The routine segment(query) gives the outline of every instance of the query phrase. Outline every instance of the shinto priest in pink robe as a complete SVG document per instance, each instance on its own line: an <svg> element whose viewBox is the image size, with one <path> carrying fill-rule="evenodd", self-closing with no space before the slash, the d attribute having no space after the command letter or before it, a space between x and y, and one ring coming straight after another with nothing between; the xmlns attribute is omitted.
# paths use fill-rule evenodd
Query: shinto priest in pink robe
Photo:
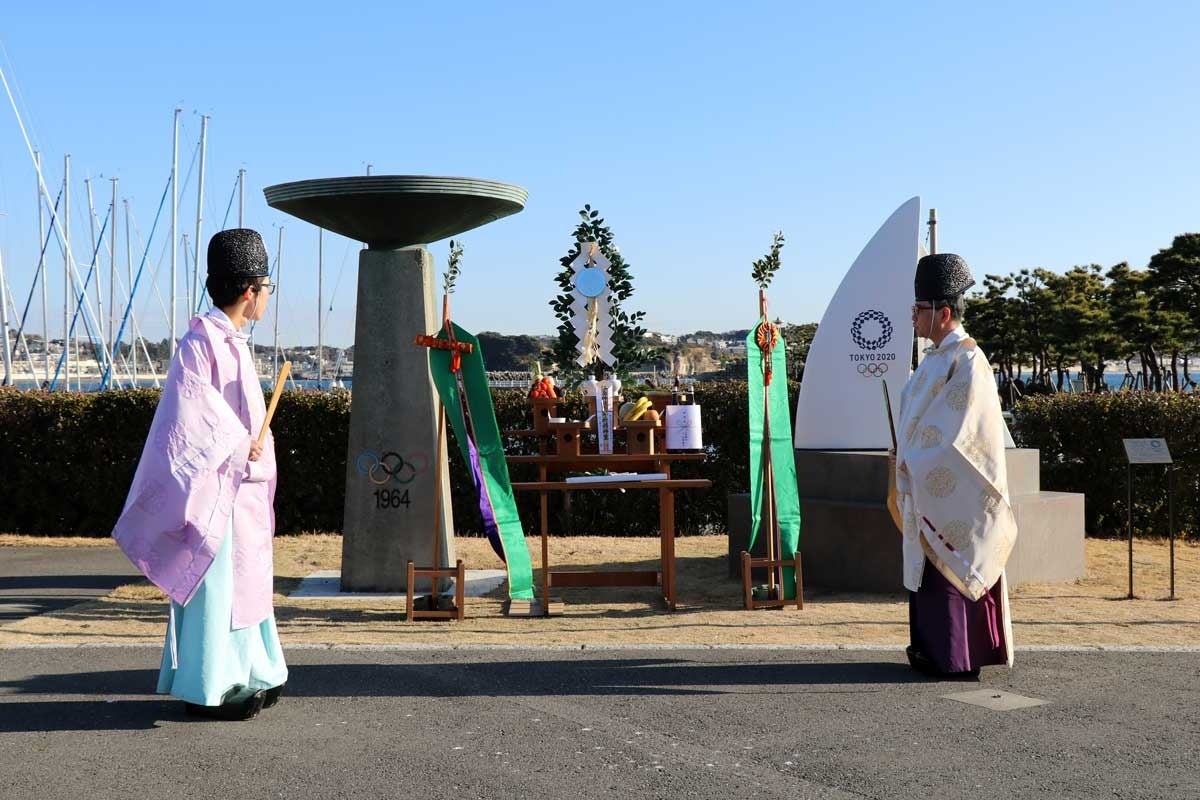
<svg viewBox="0 0 1200 800"><path fill-rule="evenodd" d="M262 626L268 652L278 651L272 604L273 569L272 548L276 470L273 438L268 431L259 460L247 461L251 443L264 424L266 407L246 339L220 308L192 319L175 353L124 509L112 534L129 559L172 600L164 665L185 674L194 661L209 661L225 647L246 649L237 633ZM209 247L209 271L252 279L266 275L266 254L257 232L238 229L217 234ZM205 664L191 686L177 691L167 679L167 691L199 705L218 705L234 686L253 687L254 682L275 684L248 673L245 681ZM199 629L196 618L217 612L229 618L205 621L205 629L233 637L230 642L184 641L184 633ZM195 612L193 598L208 584L216 584L218 597L206 597L201 610ZM271 680L287 679L281 655L267 671ZM209 575L221 563L228 575Z"/></svg>

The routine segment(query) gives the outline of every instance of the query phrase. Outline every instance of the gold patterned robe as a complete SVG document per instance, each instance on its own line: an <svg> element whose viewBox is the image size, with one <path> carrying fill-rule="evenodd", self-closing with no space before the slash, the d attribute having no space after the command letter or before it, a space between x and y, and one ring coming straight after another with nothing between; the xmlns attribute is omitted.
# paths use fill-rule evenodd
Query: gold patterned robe
<svg viewBox="0 0 1200 800"><path fill-rule="evenodd" d="M928 353L902 392L899 420L896 485L897 503L903 523L904 586L917 592L926 558L965 596L975 601L1000 581L1007 641L1011 664L1011 636L1004 568L1018 532L1008 493L1004 450L1006 430L991 367L974 341L959 327L946 336L938 347Z"/></svg>

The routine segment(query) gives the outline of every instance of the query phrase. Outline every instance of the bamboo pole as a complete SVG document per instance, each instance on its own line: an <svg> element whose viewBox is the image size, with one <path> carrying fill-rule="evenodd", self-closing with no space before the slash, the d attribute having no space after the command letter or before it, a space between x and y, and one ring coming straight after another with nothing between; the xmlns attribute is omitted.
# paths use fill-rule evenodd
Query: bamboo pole
<svg viewBox="0 0 1200 800"><path fill-rule="evenodd" d="M264 443L269 426L277 407L280 396L291 368L291 361L285 361L280 370L270 403L267 410L263 425L257 440L260 445Z"/></svg>

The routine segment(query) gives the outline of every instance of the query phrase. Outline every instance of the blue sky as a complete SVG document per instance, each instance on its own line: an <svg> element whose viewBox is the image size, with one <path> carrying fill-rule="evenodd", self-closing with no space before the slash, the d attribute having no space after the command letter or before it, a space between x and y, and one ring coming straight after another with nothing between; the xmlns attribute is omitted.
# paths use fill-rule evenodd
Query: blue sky
<svg viewBox="0 0 1200 800"><path fill-rule="evenodd" d="M580 207L589 202L604 213L636 278L631 308L644 310L649 328L668 332L749 327L757 309L749 264L767 251L774 230L785 232L784 265L771 290L771 312L795 322L817 321L849 263L891 211L913 194L940 212L939 249L960 252L979 275L1034 265L1060 271L1082 263L1144 263L1178 233L1200 229L1200 168L1197 164L1200 6L1188 3L1013 3L1000 8L953 3L652 2L572 4L519 2L241 3L101 5L65 0L52 7L12 2L0 21L1 62L55 193L65 152L72 155L72 237L81 261L89 238L83 178L91 176L102 216L116 175L144 240L170 171L172 109L182 107L181 182L198 140L201 114L210 114L204 240L223 220L239 167L247 169L246 224L261 230L274 257L278 225L285 228L280 336L285 344L316 342L316 228L266 207L261 189L281 181L365 173L466 175L515 182L530 190L526 211L461 237L467 249L453 314L467 329L548 334L557 325L547 304ZM7 98L0 99L0 246L10 283L22 304L33 279L37 253L35 175ZM357 245L325 236L327 343L352 342ZM194 231L196 178L181 188L180 233ZM61 318L61 254L51 245L51 320ZM165 336L166 325L154 301L138 312L149 337ZM152 270L165 248L165 213L148 260ZM441 272L448 247L431 246ZM31 327L41 330L38 298Z"/></svg>

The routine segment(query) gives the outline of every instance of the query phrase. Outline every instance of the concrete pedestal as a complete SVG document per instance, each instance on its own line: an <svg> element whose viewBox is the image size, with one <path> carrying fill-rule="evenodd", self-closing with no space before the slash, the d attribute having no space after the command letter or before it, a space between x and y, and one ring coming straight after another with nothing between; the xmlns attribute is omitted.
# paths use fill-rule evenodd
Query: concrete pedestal
<svg viewBox="0 0 1200 800"><path fill-rule="evenodd" d="M413 344L415 336L435 331L439 323L434 304L434 266L431 254L421 247L398 250L364 250L360 251L352 402L348 444L341 582L342 591L369 592L405 592L407 560L413 560L419 566L430 566L436 487L442 486L440 565L454 564L448 469L437 475L436 426L438 401L429 375L427 350Z"/></svg>
<svg viewBox="0 0 1200 800"><path fill-rule="evenodd" d="M805 586L845 591L891 592L903 590L899 534L886 510L887 474L886 451L795 451L802 519L800 541ZM1031 449L1006 450L1008 484L1018 526L1018 538L1006 568L1009 585L1030 581L1070 581L1084 576L1084 495L1041 491L1039 453ZM748 493L729 496L729 576L740 576L740 555L748 538L750 505Z"/></svg>

